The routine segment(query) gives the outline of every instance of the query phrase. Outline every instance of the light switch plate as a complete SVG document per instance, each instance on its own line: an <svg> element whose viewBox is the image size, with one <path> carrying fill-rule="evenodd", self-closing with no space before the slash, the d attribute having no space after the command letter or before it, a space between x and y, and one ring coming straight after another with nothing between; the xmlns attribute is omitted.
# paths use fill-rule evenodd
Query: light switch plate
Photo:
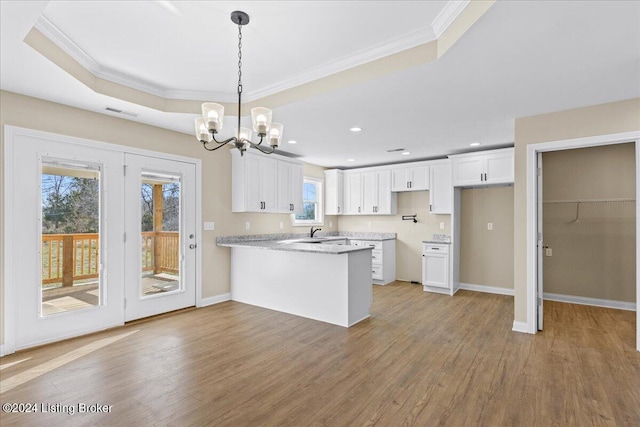
<svg viewBox="0 0 640 427"><path fill-rule="evenodd" d="M204 222L204 230L206 231L210 231L215 230L215 223L213 222Z"/></svg>
<svg viewBox="0 0 640 427"><path fill-rule="evenodd" d="M493 223L488 223L487 226L487 230L491 231L492 229L493 231Z"/></svg>
<svg viewBox="0 0 640 427"><path fill-rule="evenodd" d="M444 222L440 222L440 229L444 230L443 229L445 228L445 224Z"/></svg>
<svg viewBox="0 0 640 427"><path fill-rule="evenodd" d="M245 224L245 229L248 230L250 229L250 222L247 221Z"/></svg>
<svg viewBox="0 0 640 427"><path fill-rule="evenodd" d="M329 221L329 228L332 228L333 224L332 226L332 221Z"/></svg>
<svg viewBox="0 0 640 427"><path fill-rule="evenodd" d="M545 256L550 257L552 256L552 248L545 248Z"/></svg>

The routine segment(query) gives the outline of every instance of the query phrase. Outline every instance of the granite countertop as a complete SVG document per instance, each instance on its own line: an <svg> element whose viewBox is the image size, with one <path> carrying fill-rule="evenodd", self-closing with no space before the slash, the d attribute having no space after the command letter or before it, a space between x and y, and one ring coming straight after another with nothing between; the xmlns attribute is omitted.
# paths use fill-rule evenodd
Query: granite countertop
<svg viewBox="0 0 640 427"><path fill-rule="evenodd" d="M373 246L360 246L342 245L326 243L311 243L295 242L295 239L286 239L284 240L252 240L218 241L216 245L226 247L243 247L270 250L316 253L325 254L342 254L365 250L372 250ZM341 238L325 239L328 240L338 240Z"/></svg>
<svg viewBox="0 0 640 427"><path fill-rule="evenodd" d="M326 243L335 240L352 239L374 241L392 240L396 239L396 233L340 232L342 233L334 232L323 233L317 232L314 237L322 240L322 243L311 243L297 242L296 240L310 239L308 233L286 234L272 234L218 237L216 240L217 246L228 247L246 247L273 250L304 252L331 254L340 254L353 252L363 250L372 250L372 247L362 246L341 245Z"/></svg>

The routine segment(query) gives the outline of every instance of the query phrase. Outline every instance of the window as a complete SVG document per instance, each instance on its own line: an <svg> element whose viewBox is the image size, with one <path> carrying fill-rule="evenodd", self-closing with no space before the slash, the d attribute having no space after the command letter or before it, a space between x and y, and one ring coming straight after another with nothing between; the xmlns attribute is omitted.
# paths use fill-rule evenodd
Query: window
<svg viewBox="0 0 640 427"><path fill-rule="evenodd" d="M294 225L323 225L323 182L321 179L304 177L303 188L303 209L302 214L293 215Z"/></svg>

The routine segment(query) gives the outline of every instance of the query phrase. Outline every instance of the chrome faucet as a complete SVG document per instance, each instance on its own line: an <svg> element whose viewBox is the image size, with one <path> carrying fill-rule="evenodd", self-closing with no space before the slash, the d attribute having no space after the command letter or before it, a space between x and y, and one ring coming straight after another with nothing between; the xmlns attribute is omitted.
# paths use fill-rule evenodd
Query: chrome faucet
<svg viewBox="0 0 640 427"><path fill-rule="evenodd" d="M314 228L312 225L310 232L310 238L313 238L315 233L316 233L316 232L321 230L321 228L318 228L314 230Z"/></svg>

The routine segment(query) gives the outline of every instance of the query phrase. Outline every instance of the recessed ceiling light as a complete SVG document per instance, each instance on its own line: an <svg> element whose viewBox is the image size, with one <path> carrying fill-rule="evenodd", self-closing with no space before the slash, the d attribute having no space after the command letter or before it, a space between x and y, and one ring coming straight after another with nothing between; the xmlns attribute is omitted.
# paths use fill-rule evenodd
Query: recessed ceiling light
<svg viewBox="0 0 640 427"><path fill-rule="evenodd" d="M470 146L478 146L482 145L478 142L473 142L475 143L471 143Z"/></svg>
<svg viewBox="0 0 640 427"><path fill-rule="evenodd" d="M298 142L294 140L289 140L288 143L291 144L295 144Z"/></svg>
<svg viewBox="0 0 640 427"><path fill-rule="evenodd" d="M402 155L410 155L411 153L407 151L403 152L402 151Z"/></svg>
<svg viewBox="0 0 640 427"><path fill-rule="evenodd" d="M355 162L355 159L351 158L346 160L349 162Z"/></svg>
<svg viewBox="0 0 640 427"><path fill-rule="evenodd" d="M362 131L362 128L358 127L353 127L349 129L352 132L358 132Z"/></svg>

